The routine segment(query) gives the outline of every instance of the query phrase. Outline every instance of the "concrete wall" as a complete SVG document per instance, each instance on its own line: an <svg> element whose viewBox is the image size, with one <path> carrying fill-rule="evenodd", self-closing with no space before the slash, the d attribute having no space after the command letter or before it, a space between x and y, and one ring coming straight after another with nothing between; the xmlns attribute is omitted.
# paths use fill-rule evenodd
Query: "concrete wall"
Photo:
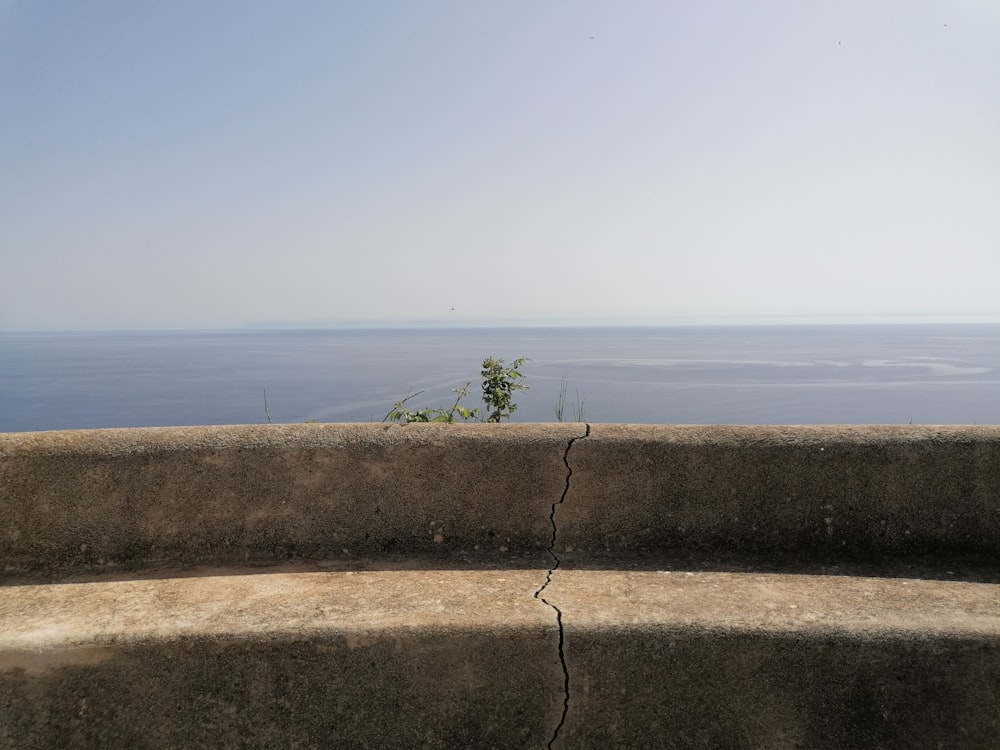
<svg viewBox="0 0 1000 750"><path fill-rule="evenodd" d="M519 428L491 425L428 425L351 424L110 430L0 435L0 562L9 575L17 571L45 573L186 564L262 564L297 559L389 558L418 555L480 559L499 556L512 559L531 553L536 564L544 561L551 534L549 511L566 486L565 454L570 440L585 431L579 424Z"/></svg>
<svg viewBox="0 0 1000 750"><path fill-rule="evenodd" d="M724 554L791 560L850 558L908 554L948 555L966 553L994 556L1000 548L1000 436L998 427L731 427L596 425L588 438L574 446L572 499L560 513L559 544L597 555L637 551Z"/></svg>
<svg viewBox="0 0 1000 750"><path fill-rule="evenodd" d="M544 562L551 539L552 503L562 500L556 550L575 557L618 557L637 554L702 554L808 560L909 553L994 555L1000 546L1000 427L697 427L594 425L586 435L585 425L418 425L354 424L186 428L0 434L0 561L6 576L187 564L263 564L296 559L319 560L428 557L523 564Z"/></svg>
<svg viewBox="0 0 1000 750"><path fill-rule="evenodd" d="M708 427L593 425L395 425L373 424L118 430L0 435L0 748L96 747L675 747L778 748L997 747L1000 734L1000 427Z"/></svg>

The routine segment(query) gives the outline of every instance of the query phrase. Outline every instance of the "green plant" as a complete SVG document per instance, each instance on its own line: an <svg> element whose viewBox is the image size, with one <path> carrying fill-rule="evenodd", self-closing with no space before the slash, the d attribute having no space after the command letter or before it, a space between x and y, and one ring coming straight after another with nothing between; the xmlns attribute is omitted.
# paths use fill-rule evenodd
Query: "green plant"
<svg viewBox="0 0 1000 750"><path fill-rule="evenodd" d="M453 389L453 393L457 394L456 399L450 408L429 408L415 411L403 408L407 401L423 393L422 390L409 395L394 404L393 407L382 421L391 420L405 423L424 422L455 422L457 418L465 421L477 418L479 413L479 409L469 409L460 405L460 401L469 394L471 382L460 388Z"/></svg>
<svg viewBox="0 0 1000 750"><path fill-rule="evenodd" d="M482 378L483 401L490 412L486 422L499 422L503 419L508 419L517 408L513 400L513 392L528 389L523 383L524 375L518 369L530 360L522 356L507 365L504 360L489 357L483 361L481 374Z"/></svg>
<svg viewBox="0 0 1000 750"><path fill-rule="evenodd" d="M424 392L420 391L410 394L394 404L382 421L394 421L403 423L424 422L449 422L476 420L488 422L499 422L510 417L517 407L513 399L514 391L526 390L527 386L523 384L524 376L520 369L529 359L524 357L516 359L508 365L504 360L487 357L482 364L482 399L489 413L486 419L480 418L481 410L477 408L467 408L461 404L462 399L469 395L471 382L452 391L457 395L454 402L449 408L429 408L414 410L406 408L407 402Z"/></svg>

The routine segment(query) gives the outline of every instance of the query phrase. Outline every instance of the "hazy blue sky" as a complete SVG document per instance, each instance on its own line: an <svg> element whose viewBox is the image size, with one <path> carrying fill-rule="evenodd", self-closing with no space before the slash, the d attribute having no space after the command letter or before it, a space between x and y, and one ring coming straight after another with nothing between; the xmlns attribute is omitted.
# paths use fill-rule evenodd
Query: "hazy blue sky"
<svg viewBox="0 0 1000 750"><path fill-rule="evenodd" d="M259 321L704 319L736 316L963 315L1000 320L1000 5L996 0L840 0L556 1L257 2L249 0L0 0L0 328L231 327Z"/></svg>

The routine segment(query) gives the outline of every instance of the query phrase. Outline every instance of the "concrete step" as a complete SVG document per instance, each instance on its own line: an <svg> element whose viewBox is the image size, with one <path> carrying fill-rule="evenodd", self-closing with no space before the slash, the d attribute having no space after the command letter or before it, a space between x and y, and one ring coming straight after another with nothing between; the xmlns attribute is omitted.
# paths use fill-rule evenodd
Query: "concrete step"
<svg viewBox="0 0 1000 750"><path fill-rule="evenodd" d="M671 570L410 570L402 569L310 570L298 568L166 571L138 578L7 587L0 605L0 747L758 747L762 748L995 747L1000 733L1000 588L993 584L932 580Z"/></svg>

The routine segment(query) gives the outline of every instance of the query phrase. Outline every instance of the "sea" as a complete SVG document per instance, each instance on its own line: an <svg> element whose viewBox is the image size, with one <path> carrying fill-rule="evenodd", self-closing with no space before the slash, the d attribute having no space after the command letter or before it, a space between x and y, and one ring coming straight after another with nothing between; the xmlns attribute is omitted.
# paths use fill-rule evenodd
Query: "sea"
<svg viewBox="0 0 1000 750"><path fill-rule="evenodd" d="M479 407L479 372L483 358L531 358L523 367L527 389L516 394L517 409L511 421L711 424L1000 424L1000 324L895 325L857 325L378 329L0 333L0 432L156 426L318 422L378 422L403 398L412 409L448 406L456 397L452 390L471 384L463 405Z"/></svg>

